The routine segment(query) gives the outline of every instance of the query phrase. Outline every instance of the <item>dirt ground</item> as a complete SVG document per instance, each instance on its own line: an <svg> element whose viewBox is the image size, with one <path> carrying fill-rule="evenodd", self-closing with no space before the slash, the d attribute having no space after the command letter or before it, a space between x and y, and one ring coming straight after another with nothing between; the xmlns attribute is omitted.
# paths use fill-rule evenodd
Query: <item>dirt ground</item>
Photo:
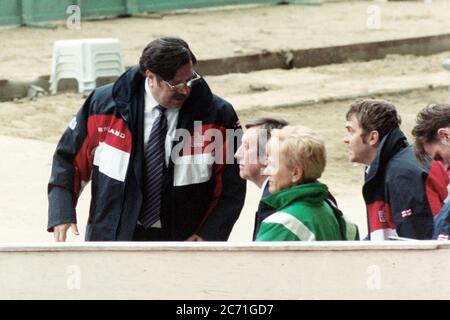
<svg viewBox="0 0 450 320"><path fill-rule="evenodd" d="M230 101L239 112L250 109L264 114L264 110L279 106L295 106L307 104L311 105L317 101L331 100L356 94L364 96L377 92L388 90L399 91L407 89L440 87L448 84L449 74L441 68L441 61L445 58L450 57L450 51L430 56L412 56L390 55L383 59L364 62L353 62L309 68L287 70L275 69L242 74L229 74L221 76L210 76L205 78L215 93ZM51 142L56 142L72 117L80 107L88 94L62 93L55 96L47 96L30 99L26 98L13 101L0 103L0 135L36 139ZM446 102L446 95L438 98L423 98L421 103L440 102ZM322 122L322 116L317 119Z"/></svg>
<svg viewBox="0 0 450 320"><path fill-rule="evenodd" d="M206 59L250 54L283 49L309 48L421 36L445 33L450 31L450 20L448 14L450 7L449 0L433 0L431 4L420 1L379 2L363 1L328 3L317 6L292 5L264 6L253 8L242 8L223 11L201 11L197 13L161 15L154 15L149 18L128 18L99 21L82 22L80 30L67 29L64 23L59 23L58 29L24 28L0 28L0 79L29 79L50 73L52 46L54 41L66 39L104 37L114 37L121 40L124 64L128 66L136 64L144 46L154 38L169 35L177 35L188 41L199 59ZM367 23L373 17L374 6L378 6L380 14L380 29L368 29Z"/></svg>
<svg viewBox="0 0 450 320"><path fill-rule="evenodd" d="M47 217L46 183L49 175L54 144L72 116L77 109L82 98L76 94L67 96L47 97L23 104L22 108L30 108L34 104L41 112L33 112L20 121L18 116L11 123L15 130L5 130L5 124L0 125L2 129L1 136L10 133L11 137L21 135L34 140L22 140L15 138L0 138L0 142L3 150L9 151L1 157L0 175L2 199L0 206L0 212L2 219L0 242L23 241L52 241L51 235L45 232ZM362 235L366 233L365 207L361 194L361 188L363 180L363 166L348 163L346 149L342 141L344 130L344 119L347 106L353 99L336 102L320 103L289 108L278 108L266 110L237 111L243 124L252 118L263 116L273 116L285 118L292 124L306 125L320 133L326 142L327 154L327 168L321 180L327 184L344 212L350 219L358 224ZM376 98L388 99L397 106L403 120L402 129L409 136L417 112L429 102L445 101L448 91L444 88L435 88L403 93L377 96ZM249 182L245 207L230 237L230 241L250 241L253 225L253 219L259 196L259 190ZM90 189L86 187L80 200L78 208L82 236L77 238L71 236L70 241L81 241L84 233L84 226L88 210ZM9 117L16 112L7 113L4 103L0 104L1 118ZM21 221L29 221L25 226ZM49 117L53 117L53 121L48 121ZM24 202L24 193L28 199ZM37 139L47 140L47 143Z"/></svg>
<svg viewBox="0 0 450 320"><path fill-rule="evenodd" d="M353 99L333 101L332 97L345 97L357 92L361 95L390 100L397 106L403 119L403 130L409 135L417 112L429 103L447 101L447 88L441 86L448 83L448 75L440 66L442 59L450 56L450 52L425 57L392 55L380 60L357 62L291 70L268 70L244 74L231 74L206 78L214 91L232 102L235 106L242 123L246 123L249 119L264 116L273 116L285 118L291 123L305 125L319 132L326 142L328 162L322 181L328 185L348 217L359 225L362 235L366 232L365 208L361 193L363 178L363 166L349 164L342 139L344 132L344 118L347 106ZM87 94L63 93L57 95L0 103L0 135L5 136L0 141L3 150L10 150L2 159L0 174L2 200L0 204L0 214L7 217L1 227L3 231L0 241L19 241L23 239L37 241L50 241L52 236L45 232L47 210L46 185L50 171L52 152L62 132L85 99ZM250 182L245 207L230 237L230 241L250 241L252 232L254 212L259 198L259 190ZM80 231L84 229L89 203L89 188L86 188L79 202ZM375 95L369 93L386 89L399 90L415 86L422 88L406 93ZM35 223L17 228L18 221L25 218ZM72 237L70 241L81 241L82 237ZM22 203L24 193L28 195L26 202ZM286 107L271 108L279 104ZM32 140L15 139L19 137Z"/></svg>
<svg viewBox="0 0 450 320"><path fill-rule="evenodd" d="M441 67L442 60L450 57L450 52L444 52L439 54L428 56L398 55L389 55L385 58L366 62L352 62L307 68L295 69L289 71L278 69L266 70L244 74L229 74L221 76L207 77L208 82L216 93L228 99L238 110L272 108L278 106L296 106L305 103L347 97L358 96L390 91L402 91L406 89L415 89L448 85L449 73Z"/></svg>

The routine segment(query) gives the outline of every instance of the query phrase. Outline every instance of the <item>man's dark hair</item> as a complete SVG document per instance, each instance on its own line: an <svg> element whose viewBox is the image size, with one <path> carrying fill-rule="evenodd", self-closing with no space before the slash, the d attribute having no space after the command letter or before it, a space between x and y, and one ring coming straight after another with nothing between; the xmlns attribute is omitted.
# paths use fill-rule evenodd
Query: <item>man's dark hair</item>
<svg viewBox="0 0 450 320"><path fill-rule="evenodd" d="M253 120L249 121L245 126L246 129L255 128L262 129L258 134L257 140L258 146L258 156L265 154L265 150L267 143L271 136L272 129L280 129L288 125L288 122L283 119L277 118L272 118L266 117L264 118L260 118Z"/></svg>
<svg viewBox="0 0 450 320"><path fill-rule="evenodd" d="M423 145L425 143L432 143L439 140L437 133L438 129L443 128L450 127L450 105L446 104L432 104L420 111L416 118L416 125L411 132L415 139L415 150L417 158L422 161L425 161L426 155Z"/></svg>
<svg viewBox="0 0 450 320"><path fill-rule="evenodd" d="M185 41L179 38L171 37L164 37L152 41L144 49L139 61L140 69L143 76L148 69L167 82L173 79L178 69L191 61L195 65L197 61L196 58Z"/></svg>
<svg viewBox="0 0 450 320"><path fill-rule="evenodd" d="M380 140L392 130L399 127L401 123L401 119L396 110L395 106L387 101L367 99L358 99L350 105L346 115L347 120L349 120L353 114L358 121L360 126L363 130L363 137L374 130L378 131Z"/></svg>

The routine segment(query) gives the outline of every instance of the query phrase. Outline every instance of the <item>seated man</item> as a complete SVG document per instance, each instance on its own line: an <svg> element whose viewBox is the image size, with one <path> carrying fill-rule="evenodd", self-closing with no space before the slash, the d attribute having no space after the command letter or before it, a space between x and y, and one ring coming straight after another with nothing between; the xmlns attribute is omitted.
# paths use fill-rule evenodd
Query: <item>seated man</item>
<svg viewBox="0 0 450 320"><path fill-rule="evenodd" d="M431 105L420 112L417 117L416 121L417 123L412 132L415 139L415 148L417 157L422 161L425 161L427 156L443 165L445 172L450 172L450 105ZM435 216L434 225L433 239L448 240L450 229L450 201L447 201L439 214ZM448 177L445 173L441 175L443 179L447 178L448 185Z"/></svg>
<svg viewBox="0 0 450 320"><path fill-rule="evenodd" d="M268 177L262 173L266 165L266 145L271 136L272 129L280 129L288 124L285 120L272 118L260 118L249 122L245 126L246 130L242 137L242 142L235 154L235 158L238 160L240 177L256 184L262 191L262 197L270 194L268 190ZM262 220L271 214L275 212L275 209L261 202L260 201L255 217L253 239L254 241Z"/></svg>
<svg viewBox="0 0 450 320"><path fill-rule="evenodd" d="M358 100L351 104L346 116L346 134L343 141L348 145L348 153L351 162L363 163L367 166L363 191L363 195L367 208L369 232L368 240L387 240L391 237L401 237L419 239L431 239L433 228L433 216L430 202L443 206L439 196L441 192L437 189L439 184L434 183L434 175L430 173L428 166L424 166L415 159L413 150L399 126L401 121L394 105L386 101L370 100Z"/></svg>
<svg viewBox="0 0 450 320"><path fill-rule="evenodd" d="M307 128L299 126L287 126L282 129L273 131L267 147L268 160L265 172L269 177L269 190L272 194L262 199L263 202L275 208L276 212L264 219L256 236L256 241L304 241L327 240L345 240L346 236L340 226L346 226L342 216L336 216L332 208L326 201L328 190L327 186L317 181L324 170L326 162L325 147L323 141L313 132Z"/></svg>

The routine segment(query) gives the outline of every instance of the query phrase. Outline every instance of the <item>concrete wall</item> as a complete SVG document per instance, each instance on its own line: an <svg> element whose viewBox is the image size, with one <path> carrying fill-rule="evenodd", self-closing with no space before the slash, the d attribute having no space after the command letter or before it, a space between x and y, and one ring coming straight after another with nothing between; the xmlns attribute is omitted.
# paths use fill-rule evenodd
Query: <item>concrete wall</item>
<svg viewBox="0 0 450 320"><path fill-rule="evenodd" d="M450 243L433 241L419 242L392 241L384 243L349 242L293 243L266 243L234 245L223 243L100 243L30 245L5 245L0 247L0 299L234 299L450 299Z"/></svg>
<svg viewBox="0 0 450 320"><path fill-rule="evenodd" d="M348 61L367 61L375 59L381 59L385 57L389 54L399 54L430 55L450 50L450 34L443 34L421 37L379 41L363 43L357 43L346 45L331 46L327 47L302 49L288 51L268 52L258 54L214 59L199 61L197 69L204 75L219 75L229 73L243 73L261 70L281 68L283 69L311 67L335 63L342 63Z"/></svg>

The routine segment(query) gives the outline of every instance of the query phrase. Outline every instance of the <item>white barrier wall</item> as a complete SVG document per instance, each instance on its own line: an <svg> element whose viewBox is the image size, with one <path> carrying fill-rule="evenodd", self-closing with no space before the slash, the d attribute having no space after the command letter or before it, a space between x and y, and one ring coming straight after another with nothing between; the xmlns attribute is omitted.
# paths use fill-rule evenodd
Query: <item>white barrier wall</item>
<svg viewBox="0 0 450 320"><path fill-rule="evenodd" d="M101 243L18 245L0 245L0 299L7 299L450 299L450 243L433 241L391 241L386 243L350 242L285 243L232 244L223 243Z"/></svg>

